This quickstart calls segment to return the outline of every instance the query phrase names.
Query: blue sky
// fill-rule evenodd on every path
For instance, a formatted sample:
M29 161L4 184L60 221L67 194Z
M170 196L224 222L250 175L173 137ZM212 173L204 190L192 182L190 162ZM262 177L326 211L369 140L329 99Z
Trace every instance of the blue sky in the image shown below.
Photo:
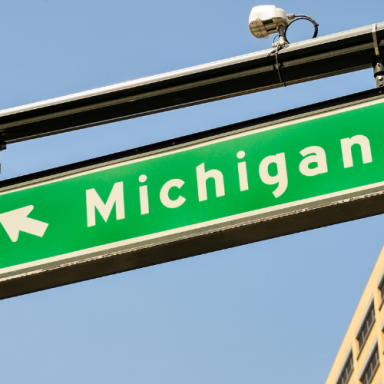
M377 216L143 269L5 300L0 302L0 378L3 383L182 383L293 383L324 382L375 261L384 242L384 216ZM252 7L261 4L248 0L142 1L102 0L14 0L1 2L0 11L0 85L0 109L7 108L150 75L183 68L269 48L273 40L257 40L248 31L248 16ZM372 88L374 81L371 70L359 72L290 87L11 145L0 156L4 179L236 122ZM307 13L320 24L320 36L383 21L377 0L355 1L325 0L321 1L283 0L275 4L290 13ZM291 42L309 38L313 31L303 22L292 27Z

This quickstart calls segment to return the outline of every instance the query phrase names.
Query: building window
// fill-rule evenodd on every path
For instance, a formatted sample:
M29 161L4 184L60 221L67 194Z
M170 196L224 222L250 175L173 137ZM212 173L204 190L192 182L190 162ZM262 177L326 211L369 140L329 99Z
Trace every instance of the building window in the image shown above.
M345 364L341 372L338 381L337 379L337 384L346 384L348 381L350 377L353 370L353 359L352 350L346 360Z
M370 356L363 373L360 380L361 380L362 384L369 384L379 364L379 357L378 346L376 343L376 345Z
M374 322L375 318L374 302L372 300L372 303L368 310L366 315L362 323L361 327L357 336L357 338L359 345L359 349L361 350L368 336L370 330Z
M379 287L380 293L381 303L384 299L384 279L381 283L381 284Z

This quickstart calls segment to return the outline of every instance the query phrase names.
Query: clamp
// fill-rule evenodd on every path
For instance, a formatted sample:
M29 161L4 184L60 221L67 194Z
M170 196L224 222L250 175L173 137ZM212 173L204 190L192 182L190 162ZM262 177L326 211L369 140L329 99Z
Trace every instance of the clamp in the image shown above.
M377 36L377 26L375 23L372 28L372 32L374 47L374 56L375 56L373 61L374 75L376 82L376 87L379 88L384 87L384 62L379 48L379 44Z

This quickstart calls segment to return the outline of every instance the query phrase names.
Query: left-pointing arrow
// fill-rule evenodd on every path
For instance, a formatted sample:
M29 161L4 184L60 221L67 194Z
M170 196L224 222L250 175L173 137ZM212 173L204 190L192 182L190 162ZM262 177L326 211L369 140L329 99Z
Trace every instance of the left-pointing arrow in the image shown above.
M34 208L34 205L28 206L0 214L0 222L9 236L12 242L16 242L19 238L19 234L21 231L26 233L40 237L43 237L48 226L48 224L34 219L29 218L28 216Z

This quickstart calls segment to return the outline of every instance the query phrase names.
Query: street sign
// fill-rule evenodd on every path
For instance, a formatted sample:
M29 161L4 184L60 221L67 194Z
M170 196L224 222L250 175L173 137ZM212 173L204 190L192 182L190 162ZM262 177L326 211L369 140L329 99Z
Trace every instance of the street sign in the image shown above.
M241 244L384 212L383 196L384 190L384 97L378 88L364 93L222 128L146 148L139 149L27 177L0 183L0 294L2 298L168 261Z

